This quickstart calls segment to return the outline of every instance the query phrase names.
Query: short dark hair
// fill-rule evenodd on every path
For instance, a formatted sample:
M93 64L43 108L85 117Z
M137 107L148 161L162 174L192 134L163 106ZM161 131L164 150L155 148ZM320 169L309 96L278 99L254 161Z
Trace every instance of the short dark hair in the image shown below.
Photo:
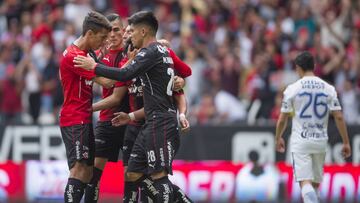
M143 24L149 26L152 31L152 34L155 35L158 29L158 21L154 15L153 12L149 11L141 11L137 12L130 17L128 19L128 24L131 25L131 24L134 25Z
M295 65L298 65L302 70L307 71L313 71L314 69L314 58L310 52L306 51L304 51L297 56L294 61Z
M107 29L105 30L111 31L111 27L112 28L110 23L105 16L97 12L93 11L92 11L88 13L83 22L83 28L82 33L83 37L85 35L87 31L91 30L95 33L97 33L101 31L103 29Z
M118 14L114 13L109 13L111 14L106 15L106 18L111 22L115 21L116 20L121 20L121 18Z

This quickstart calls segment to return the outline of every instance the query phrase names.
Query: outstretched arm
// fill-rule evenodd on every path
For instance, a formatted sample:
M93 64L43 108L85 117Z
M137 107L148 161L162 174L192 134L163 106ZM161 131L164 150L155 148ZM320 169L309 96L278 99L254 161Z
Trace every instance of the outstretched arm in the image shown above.
M138 110L130 113L129 114L124 112L119 112L115 113L116 117L115 116L112 120L112 125L115 126L120 126L128 124L130 121L141 120L145 118L145 115L144 108L142 108Z
M124 86L120 87L118 87L114 88L112 95L109 96L97 102L92 105L92 108L94 112L97 111L111 108L116 106L120 103L127 92L127 88Z
M95 69L95 75L101 76L115 80L124 82L132 79L136 77L157 65L162 60L157 60L154 55L154 54L149 51L144 50L137 54L134 60L129 59L128 63L121 68L109 67L103 64L96 63L91 57L78 56L74 58L75 67L82 68L87 70L91 70Z

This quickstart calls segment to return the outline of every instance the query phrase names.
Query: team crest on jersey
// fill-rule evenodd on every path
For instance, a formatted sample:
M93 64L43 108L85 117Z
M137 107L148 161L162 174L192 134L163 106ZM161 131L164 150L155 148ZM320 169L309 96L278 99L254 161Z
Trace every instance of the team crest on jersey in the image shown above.
M147 54L144 52L140 52L136 55L139 56L143 57Z
M158 51L162 53L166 53L167 52L167 48L163 46L159 45L157 45L157 47Z
M340 104L338 100L337 99L334 101L334 105L335 107L340 106Z
M68 51L66 49L63 53L64 58L65 57Z
M85 84L89 86L92 86L93 85L93 81L91 80L84 80Z

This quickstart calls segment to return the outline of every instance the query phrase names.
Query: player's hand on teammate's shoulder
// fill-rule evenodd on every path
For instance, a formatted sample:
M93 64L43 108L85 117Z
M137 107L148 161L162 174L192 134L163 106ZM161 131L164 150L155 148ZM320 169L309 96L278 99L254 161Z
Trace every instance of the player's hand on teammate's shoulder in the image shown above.
M178 91L184 88L185 84L185 80L182 78L178 76L174 76L174 80L173 91Z
M349 143L347 144L343 144L342 148L341 153L344 159L347 158L349 158L351 155L351 148Z
M279 153L284 153L285 151L285 142L283 138L280 138L276 140L276 151L281 152Z
M95 60L91 57L89 56L87 57L79 55L75 57L73 61L74 62L74 66L77 67L82 68L87 70L91 70L95 68L96 64Z
M131 120L129 115L127 113L123 112L118 112L114 113L115 117L111 120L113 126L120 126L128 124Z
M179 118L181 129L182 132L186 132L190 130L190 125L185 115L186 114L181 114L180 113Z
M160 39L156 41L161 44L162 44L162 45L167 47L170 48L170 42L168 40L164 39Z

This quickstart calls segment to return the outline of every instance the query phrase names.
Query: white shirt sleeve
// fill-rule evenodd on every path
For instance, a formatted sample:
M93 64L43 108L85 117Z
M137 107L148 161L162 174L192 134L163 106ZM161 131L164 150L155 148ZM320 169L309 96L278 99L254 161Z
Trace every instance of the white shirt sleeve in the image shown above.
M331 92L329 104L329 107L330 111L335 111L340 110L342 109L340 103L338 99L336 90L333 88L332 87Z
M291 93L291 89L290 87L292 86L288 86L285 90L283 94L283 98L281 106L281 112L284 113L288 113L293 112L292 98Z

